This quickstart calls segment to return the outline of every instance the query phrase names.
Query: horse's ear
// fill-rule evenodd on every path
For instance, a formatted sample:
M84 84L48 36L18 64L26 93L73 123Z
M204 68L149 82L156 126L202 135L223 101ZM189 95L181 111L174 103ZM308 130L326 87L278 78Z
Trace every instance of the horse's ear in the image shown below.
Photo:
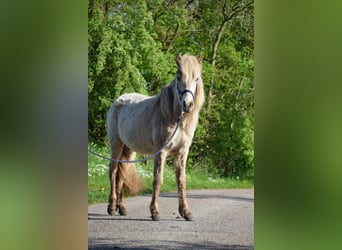
M176 57L176 62L178 66L180 65L182 57L181 54L178 54Z
M201 56L197 56L197 61L198 59L199 64L202 64L203 60L203 57Z

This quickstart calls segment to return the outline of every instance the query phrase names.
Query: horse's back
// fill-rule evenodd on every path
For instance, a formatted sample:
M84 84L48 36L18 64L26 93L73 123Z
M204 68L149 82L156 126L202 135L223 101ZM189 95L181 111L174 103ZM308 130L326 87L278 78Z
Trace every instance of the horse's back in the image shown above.
M134 93L130 93L128 94L124 94L119 97L116 101L117 102L119 102L121 104L127 105L140 103L145 100L151 98L150 96L142 95L144 94Z
M139 111L139 107L145 106L149 104L145 102L152 98L149 96L144 95L136 93L131 93L129 94L124 94L122 95L113 102L108 113L108 117L112 117L114 116L116 120L117 120L120 113L124 113L128 110L132 110L137 109L137 111Z

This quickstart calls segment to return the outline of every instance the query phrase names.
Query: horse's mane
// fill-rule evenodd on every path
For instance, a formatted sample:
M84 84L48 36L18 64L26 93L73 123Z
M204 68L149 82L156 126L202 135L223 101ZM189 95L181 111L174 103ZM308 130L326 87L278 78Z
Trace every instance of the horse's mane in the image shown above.
M162 88L161 92L157 98L159 98L160 103L160 107L162 115L164 119L169 121L173 120L176 115L177 117L177 113L175 113L175 107L174 99L175 97L173 91L173 82L170 83Z
M161 92L158 96L160 103L160 108L164 119L173 121L178 120L178 118L181 114L181 109L177 100L176 99L174 91L176 90L176 79L175 79L169 83L169 84L162 88ZM195 94L195 104L194 108L191 113L186 114L186 119L191 120L196 117L197 118L200 110L204 103L205 99L202 78L197 82ZM183 65L181 62L177 62L179 68L187 72L192 72L194 67L198 67L198 62L201 66L201 59L197 58L198 57L183 55L183 62L186 61ZM194 62L195 59L197 62Z

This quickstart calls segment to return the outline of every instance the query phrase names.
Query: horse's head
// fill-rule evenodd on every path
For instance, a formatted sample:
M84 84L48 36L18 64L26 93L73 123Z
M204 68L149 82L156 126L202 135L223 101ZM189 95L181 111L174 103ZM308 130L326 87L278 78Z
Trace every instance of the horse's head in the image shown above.
M196 98L195 99L196 94L197 84L202 81L201 74L201 70L202 58L193 56L183 55L176 55L176 61L178 68L176 78L176 91L179 97L178 99L180 106L184 112L189 113L193 110L195 104Z

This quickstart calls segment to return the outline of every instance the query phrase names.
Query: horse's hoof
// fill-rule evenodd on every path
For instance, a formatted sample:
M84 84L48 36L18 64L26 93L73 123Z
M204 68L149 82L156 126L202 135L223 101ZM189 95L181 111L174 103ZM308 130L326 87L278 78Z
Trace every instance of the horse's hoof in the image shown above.
M160 221L161 219L160 215L156 214L153 214L151 217L153 221Z
M113 216L114 214L115 216L115 209L112 209L114 208L110 205L108 205L107 210L108 214Z
M186 220L189 221L193 221L193 217L191 211L189 209L185 209L183 210L180 206L179 211L180 215Z
M183 216L185 220L189 221L193 221L193 216L191 214Z
M123 216L127 216L127 211L125 207L120 207L122 208L118 208L118 210L119 214Z
M116 206L116 211L118 211L120 215L125 216L127 215L127 211L125 207L124 206L120 206L118 203Z

